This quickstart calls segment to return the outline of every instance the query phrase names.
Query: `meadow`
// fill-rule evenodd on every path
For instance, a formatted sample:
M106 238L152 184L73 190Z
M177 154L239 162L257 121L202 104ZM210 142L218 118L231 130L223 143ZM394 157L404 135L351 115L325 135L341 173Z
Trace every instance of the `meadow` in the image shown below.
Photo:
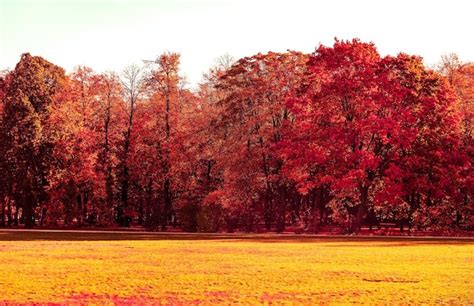
M0 231L0 303L107 304L220 304L239 303L262 304L279 303L326 304L330 303L467 304L474 302L474 240L442 238L329 237L295 235L238 235L216 234L212 235L188 234L73 232Z

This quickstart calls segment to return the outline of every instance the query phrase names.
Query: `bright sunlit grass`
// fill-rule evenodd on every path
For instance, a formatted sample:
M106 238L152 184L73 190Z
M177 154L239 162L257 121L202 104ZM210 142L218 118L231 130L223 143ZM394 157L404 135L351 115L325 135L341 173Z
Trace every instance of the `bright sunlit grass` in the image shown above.
M384 239L319 238L291 238L237 236L232 238L216 236L182 235L137 235L127 234L122 237L129 240L116 240L121 234L66 234L46 233L29 236L31 240L27 241L28 233L19 235L0 231L0 303L50 302L57 303L226 303L241 302L245 303L292 302L303 303L354 302L407 304L412 303L443 303L466 304L474 301L474 271L473 267L474 245L471 241Z

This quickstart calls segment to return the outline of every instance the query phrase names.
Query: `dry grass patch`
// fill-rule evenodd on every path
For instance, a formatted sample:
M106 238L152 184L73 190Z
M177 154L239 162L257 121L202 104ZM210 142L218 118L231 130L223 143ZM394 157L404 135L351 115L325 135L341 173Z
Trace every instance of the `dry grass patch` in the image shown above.
M397 304L418 303L436 304L441 303L467 304L474 300L473 262L474 244L469 241L433 241L405 240L401 246L399 240L375 239L330 239L308 238L246 237L229 239L213 236L182 236L178 239L164 240L160 235L154 239L122 240L74 239L74 234L70 233L71 241L55 240L52 232L51 240L33 239L29 241L8 239L0 242L0 302L15 303L46 302L66 304L75 303L121 304L132 303L263 303L276 302L323 303L340 302L393 303Z

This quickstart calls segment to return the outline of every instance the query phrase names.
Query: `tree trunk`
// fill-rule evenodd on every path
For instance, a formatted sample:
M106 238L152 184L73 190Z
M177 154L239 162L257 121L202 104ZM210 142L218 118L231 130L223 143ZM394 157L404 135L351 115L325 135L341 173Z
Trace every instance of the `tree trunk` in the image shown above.
M164 207L162 215L162 230L166 230L168 221L170 217L172 206L172 198L171 194L170 181L169 177L166 177L164 183L163 191L164 201Z
M83 205L81 214L82 214L83 223L84 223L87 225L89 219L88 218L88 209L89 191L85 190L83 194L83 202L82 200Z
M13 221L15 226L18 226L19 222L19 209L20 207L18 203L16 201L15 206L15 210L14 219Z
M253 201L252 199L250 205L245 208L245 231L248 232L254 232L255 230L255 206Z
M40 220L40 224L38 225L43 226L44 224L44 222L47 211L47 208L45 207L44 206L41 210Z
M1 220L0 222L0 226L4 227L6 225L5 220L5 215L6 217L5 210L5 201L4 197L1 201L1 211L0 216Z
M110 166L111 165L107 166L107 170L106 183L105 181L106 187L106 206L105 210L108 212L113 209L114 205L114 196L113 183L112 170ZM114 218L110 219L113 220L113 219Z
M76 195L77 209L76 213L75 213L77 220L77 226L81 227L82 225L82 200L81 195L80 193Z
M374 210L373 209L369 209L367 213L367 221L369 224L369 229L371 232L373 228L378 222L378 220Z
M34 202L33 195L29 191L28 194L25 199L23 208L22 212L22 216L24 221L25 228L33 228L35 224L34 207Z
M311 216L310 229L309 229L311 233L318 233L319 231L319 218L318 209L319 203L317 195L317 189L313 189L311 192Z
M267 231L271 230L272 223L273 219L273 209L272 200L270 196L268 189L267 191L264 200L264 217L265 227Z
M279 234L285 230L286 216L286 192L284 188L282 188L284 187L280 188L280 200L278 204L278 210L276 224L276 230Z
M129 178L128 157L130 146L130 141L132 129L134 110L134 104L135 102L133 98L130 103L131 107L129 116L128 121L128 125L124 140L124 147L122 165L123 169L122 176L122 182L120 199L120 203L117 208L117 221L120 226L128 227L130 224L130 218L127 216L125 214L128 208L128 200L129 182Z
M321 227L325 221L325 213L326 207L330 200L330 193L327 187L323 185L315 189L311 193L312 203L311 218L311 222L310 231L313 233L317 233L320 231Z
M128 170L128 166L125 165L123 169L123 175L121 191L120 199L120 203L117 208L117 221L120 226L127 227L129 226L129 222L128 218L125 214L126 211L128 207L128 193L129 185Z
M12 207L10 199L8 200L7 209L7 217L8 221L7 225L10 226L12 225L13 220L12 211Z
M357 210L356 214L352 223L351 229L350 229L352 233L358 233L360 230L362 224L363 218L367 211L368 193L368 187L366 186L362 186L359 188L360 196L360 203Z
M166 230L168 222L171 216L172 207L172 203L171 184L169 174L171 166L170 157L169 147L165 151L166 156L165 157L166 161L165 178L163 186L164 205L162 213L162 230ZM168 88L166 94L165 124L166 136L166 142L169 146L171 137L170 113L171 105L169 83Z

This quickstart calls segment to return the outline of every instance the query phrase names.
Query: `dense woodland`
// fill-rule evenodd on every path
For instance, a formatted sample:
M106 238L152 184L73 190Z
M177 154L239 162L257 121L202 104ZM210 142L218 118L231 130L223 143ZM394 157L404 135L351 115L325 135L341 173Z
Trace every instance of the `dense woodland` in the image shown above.
M206 74L197 89L189 90L179 70L180 54L166 53L140 66L130 66L120 73L99 74L86 67L77 67L71 74L42 58L24 53L13 71L3 71L0 82L0 226L130 227L141 226L149 230L165 230L174 227L188 231L284 231L290 227L305 232L319 232L328 227L336 228L345 233L358 233L362 226L376 227L381 223L392 223L406 229L455 231L474 230L473 167L474 63L462 63L455 55L444 56L437 67L427 68L420 57L405 54L381 56L372 43L336 40L332 47L320 45L312 55L296 52L258 54L237 60L225 56Z

